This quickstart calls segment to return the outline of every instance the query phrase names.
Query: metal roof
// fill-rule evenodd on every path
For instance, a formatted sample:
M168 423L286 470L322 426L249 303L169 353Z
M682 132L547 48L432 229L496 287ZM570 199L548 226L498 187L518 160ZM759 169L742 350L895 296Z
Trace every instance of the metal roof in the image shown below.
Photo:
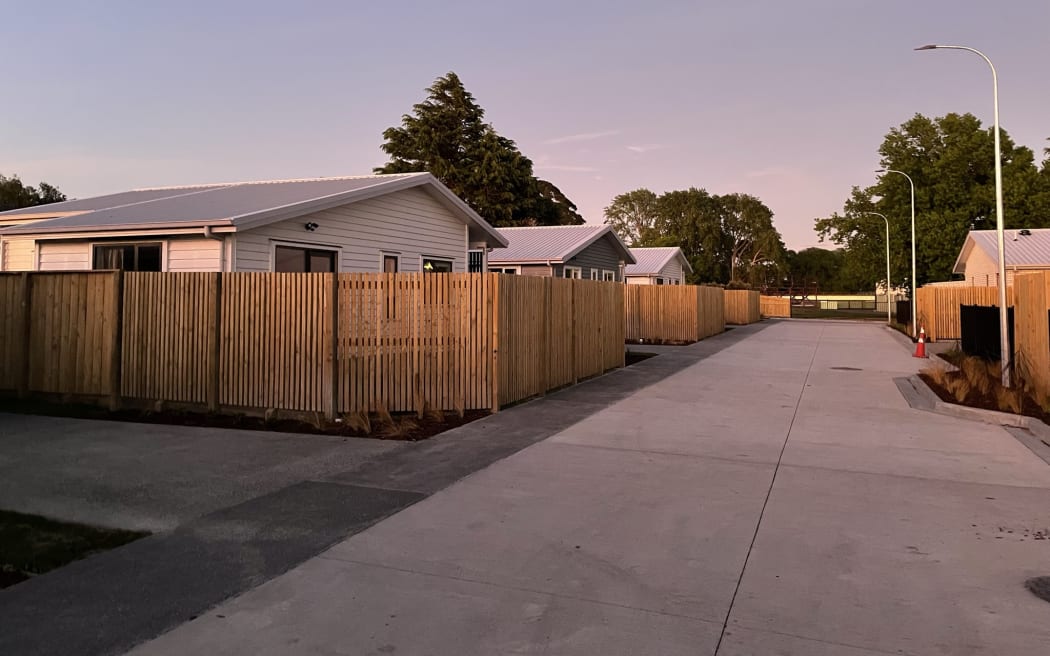
M75 214L37 221L4 230L4 234L69 233L91 231L184 228L201 226L229 226L246 229L420 185L426 185L468 224L480 230L492 246L502 245L506 241L492 227L429 173L408 173L383 175L230 183L139 190L78 201L82 210ZM75 208L64 209L57 207L68 203L50 204L51 212L74 212Z
M626 266L624 276L640 276L657 275L673 258L679 258L685 270L691 273L693 270L688 260L684 255L680 247L635 247L630 249L637 262Z
M182 190L194 189L194 187L184 187L180 188L155 188L143 189L114 193L83 199L77 199L4 211L0 213L0 219L13 216L54 215L70 212L85 212L116 207L124 205L170 197L177 194ZM213 188L225 185L212 185ZM196 189L205 188L201 186Z
M625 261L633 263L634 259L629 250L608 225L578 225L576 226L546 226L507 228L497 228L498 232L508 240L508 246L492 252L489 257L490 263L501 264L535 262L563 262L570 259L591 244L604 237L613 241L624 257Z
M1005 254L1007 267L1050 267L1050 228L1028 228L1029 235L1022 235L1019 229L1005 230ZM961 268L974 247L981 249L994 263L998 264L997 234L995 230L976 230L970 231L954 267L954 272L961 273Z

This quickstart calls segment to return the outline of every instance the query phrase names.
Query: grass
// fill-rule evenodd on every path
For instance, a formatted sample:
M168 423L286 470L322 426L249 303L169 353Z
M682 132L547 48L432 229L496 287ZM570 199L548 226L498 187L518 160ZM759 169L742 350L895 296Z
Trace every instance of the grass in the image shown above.
M872 311L858 310L836 310L799 306L793 306L791 309L791 318L828 319L882 320L884 321L886 316L884 312L880 313Z
M146 536L149 533L102 528L57 521L38 516L0 510L0 588L9 586L31 577L60 567L93 554L112 549Z

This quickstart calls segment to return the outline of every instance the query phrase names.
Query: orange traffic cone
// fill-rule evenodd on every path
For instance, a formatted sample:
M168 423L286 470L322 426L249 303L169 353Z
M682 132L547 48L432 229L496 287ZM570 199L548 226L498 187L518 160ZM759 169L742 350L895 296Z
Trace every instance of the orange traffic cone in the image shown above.
M927 358L925 346L925 334L924 327L920 326L920 328L916 350L913 357L920 358Z

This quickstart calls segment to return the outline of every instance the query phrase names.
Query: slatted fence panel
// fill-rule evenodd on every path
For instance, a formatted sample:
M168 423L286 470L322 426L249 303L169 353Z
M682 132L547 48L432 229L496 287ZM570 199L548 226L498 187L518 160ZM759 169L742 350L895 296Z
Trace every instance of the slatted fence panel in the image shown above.
M761 320L760 295L758 291L742 290L724 290L725 308L725 323L730 324L743 325L757 322Z
M998 288L991 287L927 286L918 288L916 295L916 310L918 322L925 330L927 339L931 341L953 339L961 339L960 306L965 305L998 306L999 302ZM1008 307L1013 305L1014 292L1012 286L1007 288Z
M548 390L572 384L577 380L574 364L575 342L578 337L574 322L573 296L574 290L574 281L570 279L552 278L547 285L549 290L549 320L546 338L547 345L548 373L546 384Z
M604 314L602 287L610 283L582 280L575 280L573 287L574 330L575 334L575 376L577 380L601 374L605 370L602 350L603 344L601 335ZM623 350L622 341L619 347Z
M25 313L26 293L30 274L4 273L0 275L0 390L15 390L19 387L25 363L26 351Z
M1014 278L1014 288L1016 295L1016 302L1014 311L1015 325L1015 368L1023 381L1031 385L1034 393L1042 400L1050 400L1050 322L1047 315L1050 310L1050 272L1019 274Z
M699 286L700 318L700 328L699 335L701 339L724 332L726 323L724 292L722 288L710 286Z
M791 318L791 305L789 297L766 296L760 296L760 312L762 317L779 318Z

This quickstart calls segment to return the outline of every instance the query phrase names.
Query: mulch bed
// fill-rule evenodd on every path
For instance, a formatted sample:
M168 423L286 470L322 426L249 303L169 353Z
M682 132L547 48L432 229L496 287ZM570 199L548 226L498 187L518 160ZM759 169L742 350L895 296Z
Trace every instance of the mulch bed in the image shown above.
M224 414L175 410L152 411L133 409L110 411L100 406L88 404L59 404L33 400L20 400L2 399L0 403L0 412L158 424L296 433L410 441L419 441L490 415L486 410L467 410L461 418L457 413L428 413L420 420L414 413L392 416L398 427L392 430L373 419L373 431L367 432L347 422L328 422L323 420L318 423L296 419L279 417L270 419L242 414Z
M978 390L971 390L963 403L959 403L951 392L938 384L930 377L923 373L919 373L920 378L933 390L942 401L959 405L1001 412L1005 411L1000 407L994 391L981 395ZM1045 423L1050 424L1050 414L1045 411L1028 395L1024 395L1021 405L1021 415L1041 420ZM950 377L962 376L962 372L951 372L946 375Z
M9 587L27 579L99 552L115 548L149 535L149 533L95 527L79 524L56 521L38 516L0 510L0 588Z

